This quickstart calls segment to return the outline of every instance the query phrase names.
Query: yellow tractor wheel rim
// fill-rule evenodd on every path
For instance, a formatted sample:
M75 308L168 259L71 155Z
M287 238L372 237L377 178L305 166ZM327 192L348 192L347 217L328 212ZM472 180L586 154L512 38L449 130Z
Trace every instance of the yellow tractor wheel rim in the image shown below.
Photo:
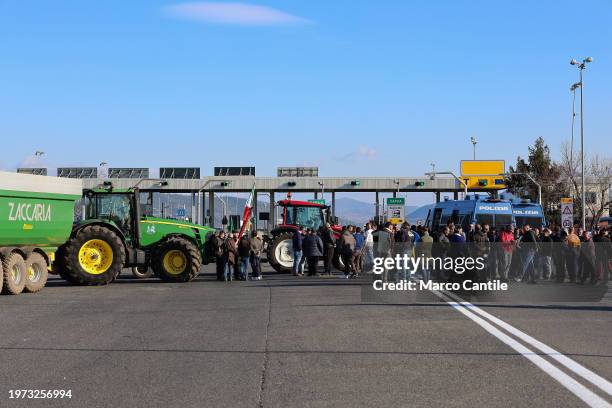
M187 258L183 252L179 250L170 250L164 255L163 260L163 265L165 270L169 273L175 275L181 274L186 269L187 265Z
M107 271L113 263L113 252L111 246L106 241L98 239L93 239L84 243L80 249L78 255L80 265L83 270L89 274L98 275Z

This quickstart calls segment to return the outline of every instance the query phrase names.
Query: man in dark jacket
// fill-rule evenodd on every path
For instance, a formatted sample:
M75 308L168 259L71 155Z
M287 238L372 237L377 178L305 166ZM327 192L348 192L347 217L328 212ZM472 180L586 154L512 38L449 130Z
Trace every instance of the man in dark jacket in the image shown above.
M224 231L221 231L214 235L213 240L213 245L215 257L216 265L216 274L217 280L222 281L224 280L225 266L227 262L227 258L225 252L225 241L226 237Z
M523 234L520 241L520 246L523 251L524 256L523 260L521 277L516 279L518 281L522 280L530 283L536 283L536 272L534 264L534 259L538 249L537 237L535 235L529 224L526 224L523 229Z
M317 266L319 259L323 254L324 249L322 240L312 229L308 229L306 235L303 240L302 246L303 250L303 256L305 256L307 260L308 268L308 276L318 276L317 270Z
M292 241L293 253L294 257L293 266L293 274L297 276L299 275L303 275L302 258L303 254L302 250L302 246L303 236L302 237L303 230L303 226L298 226L298 230L293 234Z
M438 266L444 265L444 260L448 253L450 245L449 237L450 231L448 227L443 227L438 235L437 240L434 244L432 250L432 256L436 258L440 258L442 263ZM435 279L446 280L447 275L442 266L440 269L436 269L435 274Z
M567 244L566 240L567 234L564 230L562 230L556 225L553 230L552 239L553 243L552 246L552 258L555 268L555 280L557 283L561 283L565 281L566 275L566 260Z
M472 244L472 258L483 258L485 262L485 268L477 272L478 278L481 280L487 280L488 276L488 272L486 267L487 263L486 261L488 258L490 250L490 242L489 238L482 228L481 224L476 224L473 231L472 236L473 241Z
M321 239L323 243L324 247L324 270L327 275L330 276L332 275L331 269L333 261L334 254L335 248L335 240L333 231L330 224L327 223L321 233Z
M250 258L250 250L251 246L250 239L248 234L244 234L238 243L238 250L240 273L239 275L241 280L249 280L249 272L248 270Z

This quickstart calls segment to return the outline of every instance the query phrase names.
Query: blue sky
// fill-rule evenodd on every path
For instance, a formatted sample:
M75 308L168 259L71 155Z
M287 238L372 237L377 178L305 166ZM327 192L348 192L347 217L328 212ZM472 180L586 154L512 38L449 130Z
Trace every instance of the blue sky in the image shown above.
M45 150L45 165L95 165L103 160L116 167L198 166L208 175L216 165L255 165L259 175L273 175L277 166L319 165L321 175L421 175L435 162L438 170L458 168L459 160L472 158L471 135L478 137L478 158L514 160L539 136L543 136L556 155L570 133L571 86L579 72L568 63L571 58L594 57L585 78L587 150L610 154L612 74L612 4L608 0L594 1L314 1L266 1L238 3L189 3L144 0L62 1L0 0L0 135L3 145L0 168L9 169L30 161L34 150Z

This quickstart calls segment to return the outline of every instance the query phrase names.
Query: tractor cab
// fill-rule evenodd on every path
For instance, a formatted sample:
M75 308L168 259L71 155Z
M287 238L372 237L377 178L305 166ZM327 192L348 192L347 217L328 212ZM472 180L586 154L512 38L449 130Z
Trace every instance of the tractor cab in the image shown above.
M323 227L327 223L334 225L338 224L337 217L331 216L330 207L321 202L292 200L291 193L287 193L287 199L279 201L277 204L280 212L279 217L279 223L278 228L284 229L285 227L294 228L301 225L305 228L310 228L317 231Z
M97 188L84 191L84 202L85 206L84 219L85 223L90 222L95 220L104 222L112 225L120 231L127 241L138 246L138 238L140 235L140 207L138 190L118 190Z
M296 227L300 225L306 228L310 228L318 231L326 223L328 210L326 206L316 203L301 201L287 200L283 200L278 203L281 210L279 227Z
M272 267L279 272L286 272L290 271L293 264L293 255L292 242L293 234L296 233L298 226L316 231L320 231L327 223L331 224L336 239L342 227L338 225L338 218L330 214L330 207L320 202L316 202L292 200L289 193L287 199L279 201L277 204L279 213L278 221L278 225L271 231L271 235L266 237L268 251L267 258Z

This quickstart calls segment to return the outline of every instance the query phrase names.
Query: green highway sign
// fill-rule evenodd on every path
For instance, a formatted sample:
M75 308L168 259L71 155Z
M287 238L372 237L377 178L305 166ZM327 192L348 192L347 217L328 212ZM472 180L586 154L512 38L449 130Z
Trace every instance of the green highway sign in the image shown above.
M403 197L391 197L387 198L387 205L405 205L405 198Z
M390 197L386 199L387 203L387 209L386 220L394 224L402 224L405 220L405 197Z

